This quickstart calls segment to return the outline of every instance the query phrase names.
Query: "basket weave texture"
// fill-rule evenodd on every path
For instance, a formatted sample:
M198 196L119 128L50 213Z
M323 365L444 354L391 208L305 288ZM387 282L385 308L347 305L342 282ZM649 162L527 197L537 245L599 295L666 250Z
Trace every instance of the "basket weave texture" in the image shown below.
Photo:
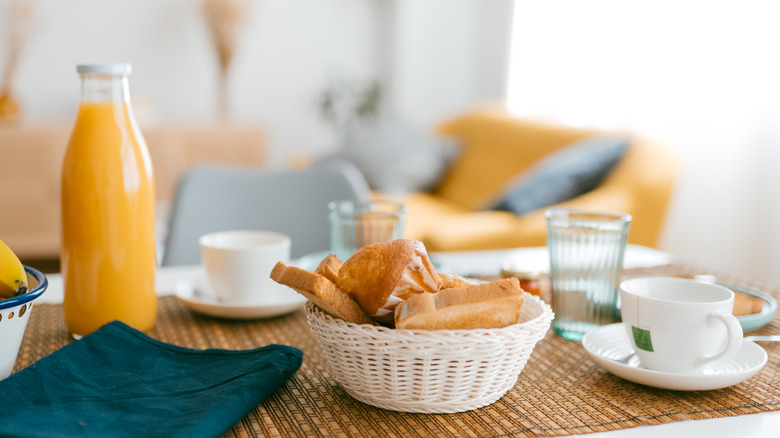
M463 412L486 406L498 400L513 387L530 356L536 343L544 337L554 316L551 307L535 296L525 293L525 302L522 308L520 323L500 329L446 330L431 331L398 329L349 323L329 315L310 301L306 303L305 310L309 324L318 341L333 377L346 392L356 399L373 406L396 411L420 413L450 413Z

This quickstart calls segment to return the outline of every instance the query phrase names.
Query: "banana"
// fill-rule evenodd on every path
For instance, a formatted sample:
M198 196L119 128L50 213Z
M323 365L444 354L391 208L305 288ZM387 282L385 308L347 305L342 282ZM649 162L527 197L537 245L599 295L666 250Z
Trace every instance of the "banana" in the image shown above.
M23 266L19 259L7 245L0 239L0 299L5 299L24 294L28 289L27 276Z

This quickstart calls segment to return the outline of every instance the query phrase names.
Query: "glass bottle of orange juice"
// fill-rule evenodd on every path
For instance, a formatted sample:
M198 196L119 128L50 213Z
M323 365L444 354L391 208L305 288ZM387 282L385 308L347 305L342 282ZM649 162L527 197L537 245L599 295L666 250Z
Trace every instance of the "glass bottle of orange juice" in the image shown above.
M157 311L157 298L155 290L156 253L155 248L155 192L151 160L144 140L137 126L130 103L128 77L131 71L131 64L91 64L78 66L77 71L81 77L81 98L75 123L64 158L61 185L61 211L62 215L61 266L64 285L64 314L68 330L76 339L88 334L117 319L143 332L153 328Z

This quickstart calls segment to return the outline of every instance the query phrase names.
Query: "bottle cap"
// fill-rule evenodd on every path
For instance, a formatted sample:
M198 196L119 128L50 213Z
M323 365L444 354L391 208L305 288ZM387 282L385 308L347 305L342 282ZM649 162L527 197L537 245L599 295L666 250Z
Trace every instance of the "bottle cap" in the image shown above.
M132 72L132 67L130 63L103 63L101 64L81 64L77 65L77 72L81 74L94 74L117 75L128 75Z

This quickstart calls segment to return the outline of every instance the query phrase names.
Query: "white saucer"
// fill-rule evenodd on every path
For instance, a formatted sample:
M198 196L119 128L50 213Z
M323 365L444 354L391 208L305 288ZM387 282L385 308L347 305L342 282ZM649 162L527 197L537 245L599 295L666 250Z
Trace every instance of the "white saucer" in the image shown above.
M686 391L711 390L732 386L749 378L758 372L766 364L768 357L765 351L752 341L745 341L739 351L732 357L716 361L706 365L701 374L679 374L649 370L642 367L637 356L631 356L625 363L618 361L634 352L622 323L617 323L604 326L586 333L582 340L583 347L597 363L614 375L633 382L659 388Z
M219 302L214 298L207 281L204 277L198 277L191 280L178 282L174 287L173 291L174 295L192 310L199 313L215 317L235 319L256 319L273 317L283 315L302 308L303 303L307 301L305 297L290 290L288 296L281 300L270 304L228 304Z

